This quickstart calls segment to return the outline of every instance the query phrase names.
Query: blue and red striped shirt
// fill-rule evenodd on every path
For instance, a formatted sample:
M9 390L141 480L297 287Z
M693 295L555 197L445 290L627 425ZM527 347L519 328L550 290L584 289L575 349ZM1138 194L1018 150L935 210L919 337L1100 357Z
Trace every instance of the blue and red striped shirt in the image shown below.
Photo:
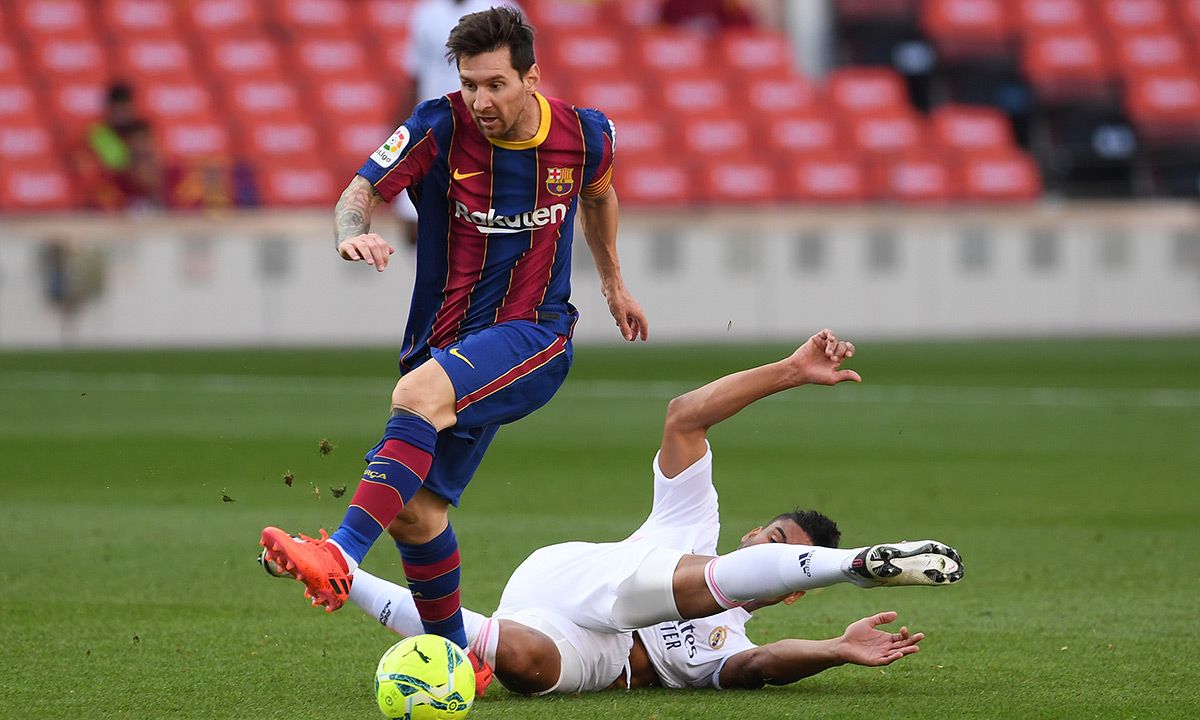
M430 347L444 347L473 332L504 321L531 320L567 335L576 312L569 302L572 237L578 195L603 195L611 184L614 143L614 128L601 112L534 95L541 108L541 125L534 137L522 143L488 139L476 126L460 91L418 105L411 116L358 171L388 201L406 188L418 211L417 264L414 289L400 362L405 371L424 360Z

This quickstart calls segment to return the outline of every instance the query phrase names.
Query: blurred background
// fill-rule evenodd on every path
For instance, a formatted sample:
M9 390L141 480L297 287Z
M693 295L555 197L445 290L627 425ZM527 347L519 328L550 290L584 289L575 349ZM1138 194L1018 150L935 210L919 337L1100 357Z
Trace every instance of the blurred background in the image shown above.
M622 205L620 248L627 283L647 308L656 340L719 342L788 339L828 324L860 337L998 337L1020 335L1196 334L1200 322L1200 0L526 0L520 3L535 26L544 93L605 110L619 131L616 186ZM423 30L429 7L477 9L451 0L5 0L0 3L0 347L396 344L404 322L414 263L405 216L378 210L374 227L401 249L386 274L336 260L331 243L332 205L356 169L422 97L421 74L439 63L445 31ZM574 297L584 314L580 340L617 341L579 237Z

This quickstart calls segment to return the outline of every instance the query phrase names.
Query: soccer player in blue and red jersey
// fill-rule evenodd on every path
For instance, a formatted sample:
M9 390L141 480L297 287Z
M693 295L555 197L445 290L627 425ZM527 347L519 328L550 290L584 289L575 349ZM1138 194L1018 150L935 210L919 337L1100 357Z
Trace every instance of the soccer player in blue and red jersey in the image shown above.
M572 231L577 208L610 310L625 340L648 337L646 317L622 281L616 250L617 198L611 185L615 129L600 111L578 108L537 93L540 72L534 57L533 32L516 9L499 8L464 16L449 36L447 57L457 62L462 90L419 104L409 119L367 160L340 198L335 213L337 250L344 259L386 268L393 248L368 228L372 209L406 189L419 212L416 281L399 362L402 376L391 395L392 413L382 440L367 455L368 464L340 527L332 536L311 539L268 526L261 535L266 556L306 585L306 595L330 612L345 603L355 569L384 529L395 539L425 629L467 647L459 598L459 551L447 512L460 498L500 425L520 419L546 403L565 379L572 359L571 333L578 314L569 302ZM486 685L491 672L473 657L481 684Z

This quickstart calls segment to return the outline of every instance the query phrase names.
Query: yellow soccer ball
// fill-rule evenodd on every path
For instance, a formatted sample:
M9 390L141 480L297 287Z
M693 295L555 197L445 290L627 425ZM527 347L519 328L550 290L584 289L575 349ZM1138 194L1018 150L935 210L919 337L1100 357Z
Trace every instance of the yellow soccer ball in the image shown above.
M395 644L384 653L378 664L375 680L376 697L380 709L387 718L409 720L460 720L466 717L475 697L475 674L466 653L451 641L436 635L424 634L405 639Z

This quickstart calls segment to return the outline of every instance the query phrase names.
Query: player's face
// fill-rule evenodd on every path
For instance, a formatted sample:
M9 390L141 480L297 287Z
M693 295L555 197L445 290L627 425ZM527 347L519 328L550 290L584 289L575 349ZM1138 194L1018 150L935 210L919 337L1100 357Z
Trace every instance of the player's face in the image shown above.
M459 71L463 97L471 110L473 118L482 133L489 138L510 141L527 140L535 135L540 122L539 112L534 94L539 77L539 69L535 63L523 77L513 68L509 47L503 47L497 50L459 59Z
M743 536L739 549L753 545L771 543L781 543L811 545L812 541L810 536L798 525L790 519L775 520L767 526L755 528Z

